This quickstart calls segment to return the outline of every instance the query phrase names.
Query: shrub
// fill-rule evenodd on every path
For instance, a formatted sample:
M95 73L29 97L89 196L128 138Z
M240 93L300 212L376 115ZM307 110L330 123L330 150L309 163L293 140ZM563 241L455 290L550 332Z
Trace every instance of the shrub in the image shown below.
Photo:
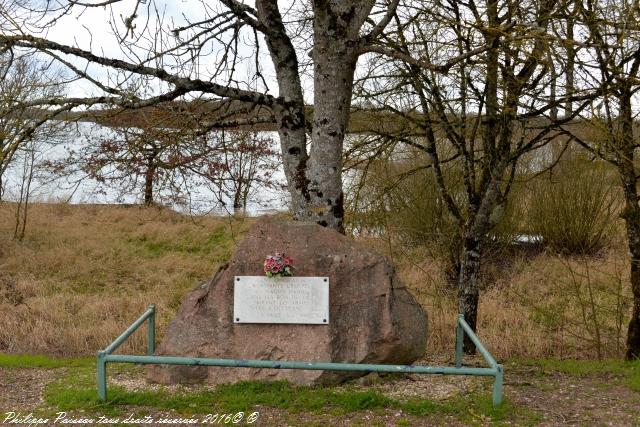
M526 224L532 234L540 234L550 249L559 253L587 255L596 253L609 245L616 232L617 223L616 218L619 213L620 199L612 171L602 162L589 160L581 156L574 156L561 163L558 167L532 181L527 213Z
M462 238L459 228L452 218L438 189L434 174L425 155L420 153L411 153L400 158L379 160L370 164L365 177L357 182L358 200L350 200L349 224L358 234L385 238L403 250L410 248L424 248L434 257L444 261L445 274L450 284L457 284L460 265L460 255L462 247ZM517 234L517 228L519 224L518 210L509 203L499 209L500 223L486 241L485 254L490 258L500 258L505 249ZM452 162L444 165L443 172L448 191L458 206L465 206L464 199L466 195L459 164Z
M348 192L357 197L347 201L349 225L358 234L380 237L393 236L394 243L407 247L437 247L440 251L444 246L449 251L457 252L456 243L457 228L449 214L440 195L431 170L426 166L428 162L423 155L418 154L400 159L388 159L372 162L366 171L366 176L362 171L354 181L355 190ZM447 179L451 179L455 174L448 173Z

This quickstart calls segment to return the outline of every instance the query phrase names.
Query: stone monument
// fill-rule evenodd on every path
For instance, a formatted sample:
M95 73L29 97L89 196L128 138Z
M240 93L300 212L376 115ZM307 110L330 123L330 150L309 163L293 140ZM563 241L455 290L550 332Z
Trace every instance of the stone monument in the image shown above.
M370 248L334 231L312 223L286 221L272 217L260 218L236 249L230 262L222 266L210 281L197 287L184 298L175 319L171 323L156 354L164 355L221 358L388 364L409 364L424 355L427 332L427 317L421 306L400 282L388 260ZM204 382L213 384L246 380L285 380L300 384L319 384L336 383L365 373L347 372L158 365L150 367L148 377L150 381L164 383L185 383ZM265 256L281 251L294 258L294 278L266 278L262 269Z

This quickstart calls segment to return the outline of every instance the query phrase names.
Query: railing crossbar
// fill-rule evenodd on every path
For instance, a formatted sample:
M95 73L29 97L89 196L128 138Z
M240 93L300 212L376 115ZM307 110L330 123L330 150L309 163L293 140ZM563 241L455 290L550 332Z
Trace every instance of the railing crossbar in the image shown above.
M239 359L224 359L158 356L108 355L104 358L107 362L122 363L156 364L204 366L235 367L277 369L292 369L371 372L427 374L490 376L495 376L496 368L484 368L466 367L458 368L442 366L396 365L364 364L359 364L324 362L283 361Z
M141 316L107 347L97 353L97 384L99 400L104 401L107 397L106 367L107 363L126 363L232 367L276 369L294 369L371 372L429 374L454 375L494 376L493 393L493 402L494 406L500 405L502 401L503 373L502 365L498 364L479 339L464 319L463 315L459 315L456 330L455 367L443 366L397 365L363 364L323 362L232 359L198 358L191 357L159 356L154 355L155 349L155 306L151 305L145 313ZM132 334L146 321L148 322L147 355L117 355L111 354ZM491 368L466 367L462 366L463 339L466 332Z

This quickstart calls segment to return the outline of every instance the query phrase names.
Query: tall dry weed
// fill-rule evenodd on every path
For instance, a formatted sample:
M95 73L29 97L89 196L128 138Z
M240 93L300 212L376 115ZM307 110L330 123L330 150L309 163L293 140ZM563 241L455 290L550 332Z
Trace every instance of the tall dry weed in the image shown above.
M3 202L0 206L0 326L0 351L16 353L44 353L62 356L94 354L96 350L105 346L116 337L152 303L159 307L158 330L162 331L177 309L184 294L199 283L208 279L221 263L229 259L235 240L248 226L238 220L208 217L190 218L165 209L115 206L72 206L64 204L33 204L30 216L30 226L22 243L11 239L12 205ZM139 332L123 347L122 351L144 351L144 333Z
M598 257L577 257L569 258L547 253L515 260L509 273L492 283L487 284L481 295L478 313L478 335L497 358L593 358L622 357L624 349L625 329L630 312L631 293L622 245L617 245ZM438 259L423 260L419 265L405 261L401 263L400 272L403 279L429 313L429 352L441 355L453 354L457 308L457 295L450 288L442 274Z

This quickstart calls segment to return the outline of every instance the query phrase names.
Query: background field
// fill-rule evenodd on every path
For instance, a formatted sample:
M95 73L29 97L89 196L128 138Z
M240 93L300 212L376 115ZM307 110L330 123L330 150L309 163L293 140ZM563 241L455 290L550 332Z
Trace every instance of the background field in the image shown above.
M166 209L118 206L50 204L36 204L31 207L26 237L22 243L12 240L14 206L4 202L0 207L0 330L0 353L39 353L55 356L91 356L117 336L152 302L159 308L158 329L160 336L179 306L181 298L192 288L211 277L220 264L228 260L238 240L251 224L251 219L184 216ZM508 253L501 253L485 266L486 286L481 295L479 314L479 335L497 358L614 358L623 355L630 298L624 241L621 237L594 256L559 256L550 251L516 248ZM430 314L427 358L451 355L457 303L456 292L443 274L445 261L424 249L408 249L401 245L390 245L381 237L367 241L392 258L401 276ZM123 351L144 351L144 336L139 332L123 347Z

